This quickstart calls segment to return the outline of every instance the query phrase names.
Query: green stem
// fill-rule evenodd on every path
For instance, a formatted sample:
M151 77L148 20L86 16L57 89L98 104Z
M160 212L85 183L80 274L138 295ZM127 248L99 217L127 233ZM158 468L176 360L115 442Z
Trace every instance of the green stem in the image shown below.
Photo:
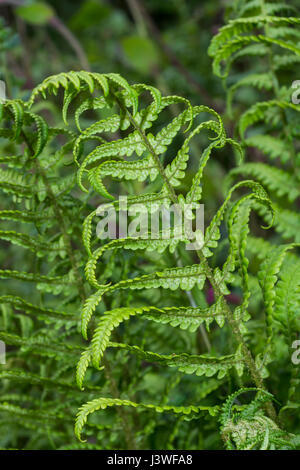
M73 271L75 275L76 283L79 294L83 303L86 299L86 294L82 278L74 255L70 237L67 231L64 216L53 192L45 171L41 166L38 160L36 158L35 164L38 171L41 175L49 197L51 199L56 217L61 229L65 248L69 257ZM129 413L125 410L121 410L117 406L121 421L122 419L125 435L125 439L129 449L136 449L136 445L128 419ZM112 395L116 398L120 397L117 386L110 370L109 364L104 357L105 372L110 388ZM31 153L34 154L34 152L30 142L23 130L22 135Z
M244 356L244 360L253 381L258 388L266 389L262 378L250 351L244 339L240 329L238 321L234 319L232 312L228 304L224 298L214 277L213 272L201 250L197 252L198 257L204 268L206 276L213 288L217 299L222 298L223 306L226 318L236 340L241 346ZM159 158L150 142L149 142L145 133L136 122L134 118L128 110L120 101L117 97L116 99L121 109L126 112L131 123L140 135L144 142L146 147L152 156L153 159L156 163L160 174L164 182L170 198L174 204L178 204L178 199L174 189L166 176L164 168ZM271 419L276 419L276 413L272 403L270 402L266 404L267 411Z
M82 280L77 262L75 258L71 241L69 234L68 234L64 216L60 207L53 192L44 169L41 166L37 160L36 165L45 185L48 195L52 201L53 205L54 212L59 223L63 238L64 245L72 266L78 291L78 292L83 303L86 298L84 286Z
M124 429L125 438L127 446L127 450L136 450L138 449L131 426L128 419L129 415L123 407L116 407L119 415L123 423ZM114 398L120 398L120 396L116 382L113 376L111 371L109 362L104 355L103 359L103 363L105 367L104 370L106 377L110 387L111 392Z
M44 183L47 191L47 193L52 202L54 211L56 218L59 223L61 230L63 238L65 248L70 260L73 271L75 275L75 279L78 290L80 296L82 301L84 302L86 298L84 287L77 263L74 255L70 237L69 236L65 222L65 219L62 211L53 192L45 171L42 167L36 158L35 163L37 170L42 177ZM21 133L32 155L34 155L34 151L30 142L27 136L22 129Z

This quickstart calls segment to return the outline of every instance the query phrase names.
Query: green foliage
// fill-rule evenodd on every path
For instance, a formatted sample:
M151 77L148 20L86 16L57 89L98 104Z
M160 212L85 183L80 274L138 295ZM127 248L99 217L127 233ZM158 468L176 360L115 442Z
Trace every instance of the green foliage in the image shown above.
M68 26L81 33L86 28L84 17L102 35L98 22L106 22L117 37L119 59L113 59L106 71L105 52L98 67L92 46L88 50L95 69L49 74L29 95L14 93L0 103L0 190L2 194L0 241L1 245L0 340L6 343L6 364L1 364L0 447L27 449L221 449L299 449L299 373L292 361L293 345L299 334L299 217L297 212L299 192L298 106L290 101L291 72L299 60L299 19L291 6L262 0L238 1L228 6L226 13L228 24L220 28L209 48L215 74L224 80L228 113L217 112L221 103L194 92L200 85L161 41L189 35L198 20L178 24L176 33L167 27L166 38L147 34L148 16L100 2L86 1L73 16ZM153 214L158 205L167 208L172 204L192 218L192 209L200 203L205 205L205 231L196 232L197 250L188 250L189 234L178 235L182 220L170 232L158 231L155 238L117 233L114 240L101 239L97 230L99 204L104 211L113 208L118 222L122 217L125 195L129 210L137 203L142 214ZM18 16L31 23L46 25L58 6L34 3L15 10ZM178 42L178 57L185 57L196 77L200 74L197 45ZM188 18L189 6L178 6L173 1L177 16ZM125 10L137 24L136 31L128 28L128 19L117 13ZM151 1L151 11L172 9ZM202 82L208 83L204 59ZM204 1L207 18L212 19L210 9ZM185 99L174 92L182 88ZM217 77L209 90L217 89ZM176 73L186 78L182 83Z
M255 399L241 411L232 413L232 408L234 401L240 394L257 390L252 388L246 388L238 391L228 397L223 407L220 418L222 425L222 432L226 445L227 449L232 450L236 449L241 450L291 450L296 448L298 443L296 436L282 431L274 421L264 415L262 408L264 403L271 398L272 400L272 395L263 390L259 390Z
M297 302L298 282L297 272L298 262L298 255L292 255L288 250L297 248L299 228L298 205L299 187L299 146L297 142L299 134L298 117L299 107L293 99L294 64L299 61L298 34L298 19L292 8L277 3L262 0L250 2L239 2L228 12L231 19L212 40L209 51L214 61L214 71L223 78L227 93L228 116L236 122L235 134L240 136L246 153L247 162L231 170L227 178L228 186L239 178L248 177L259 181L268 191L272 200L275 213L272 236L261 246L261 240L252 240L248 250L250 257L250 266L255 267L257 258L263 260L257 276L263 294L266 323L266 351L257 361L264 367L267 363L283 364L287 372L287 386L281 396L288 404L281 409L287 424L291 418L283 412L293 408L296 422L299 422L299 406L294 403L297 398L297 365L289 362L288 358L293 342L298 337L299 327L296 319L299 313ZM274 425L261 422L263 432L252 445L246 436L252 427L244 430L245 442L234 442L238 448L248 444L252 448L260 445L264 448L277 448L284 444ZM263 207L257 208L258 213L268 224L271 220L270 214ZM273 386L282 389L283 376L279 375L278 379L272 378ZM246 63L246 71L240 75L238 69ZM237 427L229 432L242 432L237 421ZM255 64L251 59L252 53L257 55ZM270 438L273 429L275 433L274 441ZM253 428L259 428L258 422ZM261 43L258 47L255 42Z
M265 45L261 55L259 66L259 73L253 74L250 66L241 79L228 88L228 110L230 114L238 123L237 128L251 159L251 149L256 148L263 154L262 158L266 163L256 162L250 162L232 172L232 177L239 175L256 178L270 191L271 196L278 197L279 211L286 209L285 205L286 197L293 203L298 197L298 182L299 178L297 146L296 141L299 131L296 118L300 107L292 103L292 85L293 79L291 74L287 83L284 70L287 64L293 65L293 60L299 53L298 48L293 46L293 35L297 30L298 18L285 15L289 12L282 5L262 0L261 2L253 2L250 11L242 2L234 13L240 17L229 21L212 40L209 50L214 59L214 70L220 76L220 62L224 61L225 72L222 76L227 79L231 69L236 61L244 59L251 41L263 41ZM232 101L237 90L244 87L250 87L258 90L256 102L244 111L238 106L234 112L232 108ZM268 93L268 100L263 99L261 93L264 89ZM275 218L275 228L280 232L280 222ZM295 205L291 205L291 210L297 211ZM267 164L267 158L271 158L271 164ZM269 15L275 11L278 16ZM258 31L264 34L253 35Z
M53 15L53 10L48 4L40 2L36 2L29 5L19 6L16 10L17 15L29 23L41 25L46 23Z

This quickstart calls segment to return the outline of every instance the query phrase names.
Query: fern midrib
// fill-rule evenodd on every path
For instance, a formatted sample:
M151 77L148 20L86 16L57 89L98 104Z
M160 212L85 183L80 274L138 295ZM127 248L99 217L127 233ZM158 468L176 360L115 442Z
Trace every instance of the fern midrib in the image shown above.
M52 202L54 211L56 217L59 222L62 232L64 244L70 260L75 276L79 294L83 302L85 301L86 295L85 297L84 285L83 285L76 260L74 256L71 241L65 223L64 217L62 213L46 174L44 170L41 166L37 158L35 160L35 164L38 171L41 175L47 191L48 195ZM30 142L26 134L22 128L21 133L32 155L34 155L34 151Z
M244 359L253 381L258 388L266 389L259 371L253 358L251 352L245 342L239 327L238 321L234 319L231 310L221 292L218 284L215 280L212 270L207 260L201 251L197 250L196 252L200 262L202 263L207 278L210 282L215 292L217 300L221 298L227 320L237 341L241 346L245 357ZM129 111L120 101L116 96L116 100L122 111L126 113L132 125L139 133L157 165L158 170L166 186L170 198L174 204L178 205L178 199L176 194L166 175L163 167L157 155L147 137L143 131L136 122L134 118ZM272 403L268 402L266 405L269 416L274 420L276 416L276 413Z
M71 241L65 225L65 220L51 187L46 174L36 158L35 163L42 177L49 196L53 204L55 214L60 224L62 232L64 244L70 260L75 275L78 291L82 301L84 303L86 299L86 294L84 286L75 257L74 256ZM137 448L132 435L131 428L129 424L128 417L130 414L128 411L118 407L117 411L124 425L124 434L129 448ZM107 376L111 392L114 398L119 398L120 396L112 374L110 370L109 363L103 358L105 365L104 369ZM21 132L26 143L31 153L34 154L33 149L23 129Z

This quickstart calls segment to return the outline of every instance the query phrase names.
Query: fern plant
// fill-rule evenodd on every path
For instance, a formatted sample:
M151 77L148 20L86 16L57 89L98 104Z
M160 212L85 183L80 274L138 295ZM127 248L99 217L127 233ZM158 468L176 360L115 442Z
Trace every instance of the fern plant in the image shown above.
M227 136L221 117L207 106L192 106L188 100L177 96L163 97L156 88L143 84L131 85L118 74L100 74L81 71L65 73L49 77L34 89L28 102L6 100L2 105L2 138L6 139L6 154L1 157L1 188L5 194L5 206L0 215L7 224L0 237L7 242L10 256L0 275L5 281L5 294L1 296L2 312L0 337L7 345L7 366L1 366L2 392L0 410L6 430L2 447L41 448L212 448L221 447L221 436L236 447L295 448L298 440L282 429L264 379L267 373L263 359L264 343L253 344L247 328L252 291L246 254L251 210L265 210L272 224L274 207L261 183L246 178L230 188L217 212L207 220L205 233L196 232L201 248L191 252L185 249L190 240L187 236L179 239L171 232L169 238L124 237L105 242L96 237L97 206L106 201L121 215L123 205L117 195L127 196L128 208L137 203L150 212L156 204L167 206L204 203L203 174L210 157L222 149L242 159L243 152L238 142ZM271 345L274 323L275 284L286 253L296 245L279 246L260 267L259 279L266 313L266 330ZM237 420L221 408L225 398L244 385L252 385L258 393L253 405L234 404ZM62 121L54 128L40 98L58 94L59 103L63 91ZM252 440L235 437L238 430L258 427ZM243 296L238 306L230 304L230 292L241 287ZM190 150L193 141L199 146L195 169L191 164ZM169 121L167 110L175 105L182 110ZM215 436L210 443L201 427L212 429ZM16 245L25 249L27 254L20 259ZM71 426L77 410L75 437ZM236 393L224 406L231 409ZM215 299L210 303L207 293L211 288Z
M56 442L68 443L73 437L73 415L82 398L71 378L80 353L80 336L77 330L78 318L77 313L84 298L80 269L82 262L82 252L73 248L80 245L81 222L83 218L84 200L80 206L76 205L75 174L67 170L70 160L68 156L75 141L75 134L65 129L48 125L42 116L29 109L25 102L7 100L1 104L1 138L6 140L1 157L1 190L4 196L1 214L1 238L4 247L0 274L2 286L1 298L1 340L5 342L7 350L7 366L1 366L1 423L2 431L1 446L16 447L25 439L25 448L40 448L57 446Z
M237 123L235 133L241 140L243 147L246 151L246 162L239 167L231 170L228 176L229 185L241 178L248 177L260 182L268 191L272 200L275 213L273 229L265 241L260 237L252 238L247 247L255 268L257 259L265 259L261 267L265 268L274 262L275 274L281 265L278 282L274 280L273 286L269 299L270 305L265 310L267 316L271 315L273 319L272 334L269 330L270 353L265 355L265 362L270 362L270 371L280 363L287 373L286 387L280 386L282 399L287 402L281 416L287 423L299 426L299 374L297 365L291 362L293 344L299 334L299 305L298 301L299 279L298 275L299 257L286 251L288 246L277 246L287 242L292 247L299 242L299 216L298 212L299 192L299 106L294 99L297 75L294 74L300 59L299 37L299 20L296 9L292 6L277 2L261 0L249 2L238 1L228 13L232 17L211 41L209 53L213 59L214 72L223 80L227 96L227 117ZM271 216L260 206L258 213L269 224ZM265 283L265 272L261 271L258 275L259 284ZM277 381L277 388L282 382L281 375Z

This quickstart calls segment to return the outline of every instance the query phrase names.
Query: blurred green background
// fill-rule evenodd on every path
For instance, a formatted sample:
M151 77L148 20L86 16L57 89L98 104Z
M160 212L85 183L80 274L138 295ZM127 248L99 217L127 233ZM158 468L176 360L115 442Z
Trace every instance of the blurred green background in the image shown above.
M208 0L101 0L36 2L17 0L0 0L1 23L6 26L1 32L1 77L7 84L8 96L12 98L25 97L28 90L48 75L70 70L89 69L100 72L114 71L124 75L130 81L152 83L166 93L176 93L188 97L195 103L215 104L222 108L222 91L220 81L212 76L211 63L206 52L211 38L222 24L226 1L212 2Z

